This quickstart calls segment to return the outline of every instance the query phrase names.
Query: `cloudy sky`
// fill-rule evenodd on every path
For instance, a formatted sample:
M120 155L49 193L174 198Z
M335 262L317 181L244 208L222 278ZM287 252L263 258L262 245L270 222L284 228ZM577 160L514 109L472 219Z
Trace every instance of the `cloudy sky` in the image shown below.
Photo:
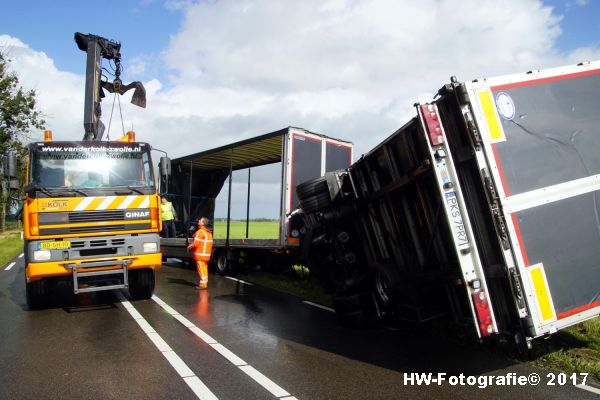
M428 101L452 75L465 80L600 59L600 5L598 0L335 0L305 1L267 0L205 1L179 0L108 1L89 3L66 1L44 2L26 0L4 4L0 36L0 49L7 53L24 86L37 90L41 110L46 114L47 127L63 140L82 138L83 99L85 56L73 42L74 31L89 32L123 42L123 81L142 80L147 88L148 108L138 109L122 99L124 128L135 129L139 138L167 151L174 158L293 125L355 142L355 159L405 123L413 114L414 101ZM257 193L257 218L270 213L262 201L276 193L265 189ZM113 97L103 100L104 123L108 125ZM120 135L121 119L112 117L111 137Z

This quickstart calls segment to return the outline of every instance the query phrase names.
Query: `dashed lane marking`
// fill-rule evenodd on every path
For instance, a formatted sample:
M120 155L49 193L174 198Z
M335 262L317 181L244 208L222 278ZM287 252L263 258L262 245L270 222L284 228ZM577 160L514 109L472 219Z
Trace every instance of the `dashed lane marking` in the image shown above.
M312 301L301 301L304 303L312 306L315 307L331 312L335 312L335 310L329 307L324 306L320 304L311 302Z
M16 264L15 262L11 262L5 269L7 271L11 269L12 269L12 267Z
M228 276L225 276L223 277L246 285L253 286L254 284L249 282L243 281L243 280Z
M580 385L576 385L577 388L591 392L600 395L600 389L583 384L578 384Z
M18 258L22 258L24 255L24 253L21 253L18 257Z
M144 332L184 381L196 395L200 400L219 400L210 390L194 373L187 365L172 349L143 317L133 306L130 302L126 300L122 293L116 292L118 298L123 306L141 328Z
M190 321L181 315L174 309L155 295L151 298L168 313L204 341L225 358L245 373L256 382L275 396L282 400L298 400L270 379L261 373L210 336ZM229 279L237 280L234 277Z

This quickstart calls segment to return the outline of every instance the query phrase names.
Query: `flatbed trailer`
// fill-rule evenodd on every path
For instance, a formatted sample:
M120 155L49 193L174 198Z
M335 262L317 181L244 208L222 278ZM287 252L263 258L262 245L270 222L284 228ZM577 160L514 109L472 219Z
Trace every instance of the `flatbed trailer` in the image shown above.
M186 249L191 233L189 228L194 227L199 217L204 216L214 222L215 200L226 184L228 202L225 238L214 238L212 261L217 271L223 273L240 264L277 264L290 265L298 260L299 237L301 227L291 214L298 206L298 199L294 189L296 184L322 175L326 172L349 166L352 161L352 143L294 127L288 127L277 131L172 160L169 183L163 182L163 187L182 221L176 238L161 238L162 256L190 260L190 255ZM251 202L250 195L252 167L280 163L280 188L278 201L278 230L276 238L249 238L249 230ZM230 233L232 196L246 196L246 237L233 237ZM247 193L233 193L232 188L232 172L248 169Z
M600 85L600 62L595 62L460 83L454 77L429 104L416 104L416 116L347 169L327 174L318 185L319 179L299 185L298 190L318 187L309 194L328 193L321 207L304 214L307 231L301 243L308 266L334 288L334 308L345 323L361 323L383 317L422 322L444 315L478 339L503 334L523 344L600 314L600 118L597 95Z

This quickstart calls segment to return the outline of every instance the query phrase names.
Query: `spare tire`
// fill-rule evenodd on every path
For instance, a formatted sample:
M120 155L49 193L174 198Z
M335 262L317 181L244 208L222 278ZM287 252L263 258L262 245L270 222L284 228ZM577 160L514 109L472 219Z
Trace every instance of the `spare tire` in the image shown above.
M313 196L324 193L329 193L329 190L326 178L323 176L317 178L309 180L297 185L296 190L299 199L302 200L307 198Z
M326 192L309 197L300 201L300 206L305 213L309 214L323 209L327 207L331 204L331 199L329 193L330 192Z

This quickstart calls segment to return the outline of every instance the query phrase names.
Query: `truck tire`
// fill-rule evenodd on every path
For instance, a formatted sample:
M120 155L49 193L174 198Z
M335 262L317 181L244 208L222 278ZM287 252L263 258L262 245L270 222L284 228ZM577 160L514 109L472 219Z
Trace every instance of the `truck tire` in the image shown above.
M329 193L330 192L326 192L311 196L305 199L300 201L300 205L303 211L308 214L312 213L316 211L321 210L327 207L331 204L331 199Z
M41 307L45 302L48 296L48 292L47 281L43 280L33 281L28 283L25 279L27 305L28 305L30 309L36 309Z
M220 275L225 275L230 271L231 267L231 263L227 256L226 252L220 252L216 254L216 259L214 264L215 266L215 272Z
M149 269L143 269L141 270L133 270L129 271L129 287L130 297L134 300L143 300L151 298L153 294L155 286L155 274L153 270Z
M391 264L383 264L375 263L373 266L373 292L379 308L384 312L389 311L398 295L399 287L401 279L396 270L395 266Z
M373 325L378 319L377 306L370 292L363 292L349 295L334 296L332 300L332 304L341 325L349 327L363 327Z
M326 178L322 176L299 184L296 188L296 192L300 200L302 200L315 195L323 193L329 193L329 190Z

